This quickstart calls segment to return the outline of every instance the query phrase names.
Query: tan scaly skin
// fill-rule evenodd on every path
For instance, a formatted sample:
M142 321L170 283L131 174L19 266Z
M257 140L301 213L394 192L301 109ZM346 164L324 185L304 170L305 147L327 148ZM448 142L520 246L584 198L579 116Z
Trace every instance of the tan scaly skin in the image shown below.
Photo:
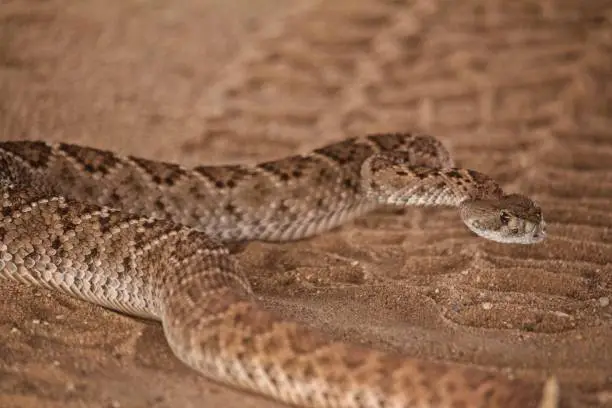
M381 206L442 205L458 207L462 219L472 231L493 241L528 244L541 241L546 235L540 209L524 195L505 195L496 183L479 172L454 168L450 156L439 141L426 135L388 134L348 140L318 149L311 153L252 166L203 166L189 170L173 164L150 161L79 146L38 142L0 142L0 189L3 207L0 216L0 276L60 291L109 308L161 321L169 344L178 358L211 379L295 405L317 407L556 407L557 383L551 378L545 386L457 365L428 362L329 340L324 334L279 318L261 309L253 298L248 280L238 269L223 243L250 240L288 241L318 234Z

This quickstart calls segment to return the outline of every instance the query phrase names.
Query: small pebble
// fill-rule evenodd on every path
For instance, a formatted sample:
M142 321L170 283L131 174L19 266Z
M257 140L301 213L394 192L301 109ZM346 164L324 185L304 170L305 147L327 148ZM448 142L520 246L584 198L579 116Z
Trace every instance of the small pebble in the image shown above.
M610 303L610 299L607 297L600 297L598 300L600 306L603 307L607 307Z
M493 306L493 304L489 302L483 302L485 303L481 303L483 304L481 305L484 310L491 310Z
M40 324L40 320L38 319L33 319L32 322L34 324Z

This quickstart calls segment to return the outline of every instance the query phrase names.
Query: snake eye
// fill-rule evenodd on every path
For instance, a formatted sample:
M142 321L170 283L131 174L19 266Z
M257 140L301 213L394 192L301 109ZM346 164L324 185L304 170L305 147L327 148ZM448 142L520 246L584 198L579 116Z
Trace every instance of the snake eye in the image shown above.
M500 213L500 220L503 225L507 225L509 222L511 218L510 214L503 210Z

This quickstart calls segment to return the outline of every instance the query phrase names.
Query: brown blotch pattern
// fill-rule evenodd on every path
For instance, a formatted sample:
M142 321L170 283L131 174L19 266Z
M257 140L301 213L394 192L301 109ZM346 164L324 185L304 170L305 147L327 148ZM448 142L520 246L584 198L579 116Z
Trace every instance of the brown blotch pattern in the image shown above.
M243 181L258 175L258 172L254 169L247 166L236 165L222 166L200 166L193 168L193 171L203 176L213 184L216 188L223 189L230 189L234 188Z
M333 160L339 165L344 168L355 170L359 168L365 159L375 152L372 146L366 143L360 143L358 139L350 139L327 146L319 149L315 149L314 152Z
M9 142L3 142L1 149L10 153L21 159L33 168L36 169L41 168L45 168L53 157L52 146L44 142L40 141Z
M110 152L88 147L84 148L80 146L71 144L58 144L58 149L65 154L70 157L82 166L83 170L91 174L100 173L98 174L106 175L120 163L118 156Z
M144 170L154 183L161 185L169 186L169 187L174 185L187 176L188 172L177 164L160 162L153 161L134 157L129 157L140 169Z

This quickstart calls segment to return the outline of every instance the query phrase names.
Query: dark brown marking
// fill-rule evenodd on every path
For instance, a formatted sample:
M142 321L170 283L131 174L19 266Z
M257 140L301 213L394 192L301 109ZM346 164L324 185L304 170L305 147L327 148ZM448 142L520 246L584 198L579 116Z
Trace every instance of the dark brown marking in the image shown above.
M88 196L95 196L95 187L92 185L85 185L83 189L85 195Z
M312 362L308 360L304 362L303 372L305 377L307 378L311 378L315 377L317 373Z
M436 171L426 167L422 167L418 166L420 167L413 167L412 170L415 176L421 180L422 180L428 177L437 173Z
M81 164L86 171L93 174L98 173L105 175L109 173L111 169L117 166L120 162L117 156L112 152L70 144L63 144L63 143L58 146L63 153L72 158L80 164Z
M342 180L342 186L347 189L354 191L358 191L357 190L359 187L359 183L358 183L354 180L349 178L345 178L347 179Z
M287 205L285 200L283 200L279 203L278 210L278 211L282 213L287 212L290 210L290 207Z
M206 196L204 191L200 186L199 184L194 184L189 187L189 194L193 196L194 198L198 199L202 199Z
M342 166L349 165L351 169L355 171L360 167L364 160L370 156L374 151L371 145L359 142L353 138L315 150L314 152L323 156L327 157Z
M199 166L194 168L193 170L204 177L216 186L218 185L229 188L235 188L242 180L253 177L256 177L258 174L256 170L247 166L235 165L222 166L224 167L212 166Z
M57 208L57 212L61 217L66 216L70 211L70 209L67 204L63 206L58 206Z
M284 345L282 341L277 337L279 336L271 336L268 338L263 342L262 349L266 354L270 355L274 355L279 352L278 351L283 349Z
M100 231L104 234L110 232L112 228L118 225L123 222L128 222L134 220L140 220L142 217L138 215L133 215L125 216L124 214L117 212L112 212L106 217L102 217L98 218L98 223L100 227Z
M285 182L288 181L293 173L301 174L300 167L300 158L296 156L293 160L280 160L267 162L257 165L257 167Z
M454 169L452 170L451 170L446 173L449 177L456 178L462 178L463 176L458 170Z
M99 252L98 248L95 247L91 249L91 250L85 257L85 263L89 264L90 263L99 256Z
M100 227L100 231L103 233L107 233L110 229L112 226L111 220L110 217L100 217L98 221L98 223Z
M233 216L237 219L239 220L243 218L241 213L238 207L231 203L227 203L224 207L224 210L229 214Z
M375 157L371 160L370 165L370 169L373 175L374 174L375 174L382 170L387 169L389 165L389 160L386 159L388 158L379 157Z
M324 167L319 170L316 179L315 177L315 182L322 184L333 182L336 178L338 174L337 173L334 169L328 167Z
M278 172L276 165L278 163L274 162L265 162L257 165L257 167L264 170L268 172L277 174Z
M133 162L147 173L155 183L162 185L171 186L175 185L182 177L186 176L187 172L178 165L173 163L160 162L134 157L129 157Z
M479 183L485 182L490 180L489 177L486 176L482 173L469 169L468 168L467 172L471 178L475 181Z
M278 379L274 376L270 376L268 377L271 383L276 390L280 389L279 388L279 384Z
M406 145L408 140L412 139L412 135L409 133L390 133L388 134L373 134L366 136L369 140L379 147L380 151L395 151L402 147Z
M27 141L13 142L7 141L9 142L4 142L0 145L0 149L7 151L18 157L34 168L42 168L47 166L52 156L52 147L43 142L37 141Z
M409 149L421 155L426 156L435 157L439 156L440 150L442 147L441 142L431 136L427 135L417 135L411 139L408 145Z

